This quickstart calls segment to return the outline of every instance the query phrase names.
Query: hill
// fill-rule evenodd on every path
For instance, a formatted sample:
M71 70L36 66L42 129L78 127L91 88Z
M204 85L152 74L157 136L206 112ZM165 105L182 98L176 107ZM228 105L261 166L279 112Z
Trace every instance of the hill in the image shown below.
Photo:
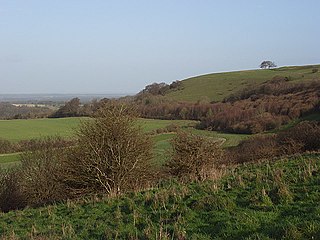
M308 154L301 157L293 157L272 162L267 162L248 164L224 171L225 175L220 179L198 183L181 184L173 181L164 183L160 186L141 192L131 193L117 197L96 197L52 205L45 207L5 213L0 213L0 234L5 239L135 239L320 239L320 208L318 203L320 198L320 190L319 186L320 176L320 154Z
M211 101L221 101L226 97L244 88L262 83L272 79L273 77L278 76L287 77L289 81L299 82L300 81L307 81L316 79L320 79L320 70L319 72L320 65L309 65L305 66L294 66L271 69L264 69L229 72L209 74L194 77L182 80L182 90L170 91L165 95L175 100L182 101L196 102L206 97ZM318 69L318 72L313 72L313 69Z

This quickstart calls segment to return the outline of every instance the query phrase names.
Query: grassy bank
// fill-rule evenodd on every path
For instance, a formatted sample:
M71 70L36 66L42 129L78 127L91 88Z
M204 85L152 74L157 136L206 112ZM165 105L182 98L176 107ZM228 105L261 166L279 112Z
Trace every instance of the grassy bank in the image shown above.
M320 209L319 205L320 195L320 154L309 154L303 156L262 163L249 164L225 171L225 175L221 180L198 183L191 183L184 185L174 182L168 182L156 188L142 192L127 194L117 198L96 198L60 204L34 209L4 213L0 214L0 234L7 237L13 237L51 239L320 239Z

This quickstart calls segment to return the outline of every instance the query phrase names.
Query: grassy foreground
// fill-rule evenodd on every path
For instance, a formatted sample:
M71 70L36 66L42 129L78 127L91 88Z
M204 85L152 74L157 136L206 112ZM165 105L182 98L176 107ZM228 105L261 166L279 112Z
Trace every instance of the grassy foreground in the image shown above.
M225 175L219 180L200 183L192 183L184 185L174 182L168 182L159 187L142 192L127 194L117 198L95 198L44 207L36 209L28 209L0 214L0 234L4 237L18 238L65 239L320 239L320 154L309 154L302 157L296 157L269 162L250 164L226 171Z
M312 74L312 69L317 68L319 71L320 65L316 65L312 66L300 66L284 67L267 70L253 70L229 72L210 74L190 78L182 81L184 87L182 90L169 92L167 96L175 100L191 101L192 102L203 99L203 97L207 97L211 101L220 101L231 94L236 92L246 87L262 83L276 76L288 77L289 81L308 81L320 78L320 71Z

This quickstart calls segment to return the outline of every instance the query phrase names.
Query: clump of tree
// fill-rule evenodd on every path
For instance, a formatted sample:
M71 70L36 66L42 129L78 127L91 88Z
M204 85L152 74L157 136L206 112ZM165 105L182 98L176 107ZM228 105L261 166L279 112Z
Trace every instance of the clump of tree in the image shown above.
M183 131L177 133L176 137L172 141L172 151L173 151L171 159L169 159L165 166L168 172L171 176L176 177L182 181L189 181L191 180L202 181L208 178L217 168L222 155L221 142L211 138L200 136L185 132L181 132Z
M151 139L141 131L140 127L136 123L136 112L131 107L120 104L107 104L96 112L93 120L83 122L77 133L78 141L75 147L71 149L68 157L63 161L63 181L68 190L75 196L87 194L98 193L117 194L144 186L149 183L152 179L152 143Z
M17 106L10 103L0 102L0 119L21 119L40 118L44 118L50 116L53 112L53 110L47 107L39 106L32 107L21 105L22 106Z
M69 101L65 103L66 104L62 106L50 117L55 118L70 117L74 117L79 116L80 110L80 99L78 98L74 98Z
M267 60L268 61L264 61L260 64L260 68L264 69L268 69L277 67L277 66L274 62Z
M151 94L152 95L164 95L170 90L178 90L182 88L182 82L178 80L177 81L173 81L171 84L167 84L163 82L161 83L155 83L148 85L139 93L138 92L138 96L141 95Z

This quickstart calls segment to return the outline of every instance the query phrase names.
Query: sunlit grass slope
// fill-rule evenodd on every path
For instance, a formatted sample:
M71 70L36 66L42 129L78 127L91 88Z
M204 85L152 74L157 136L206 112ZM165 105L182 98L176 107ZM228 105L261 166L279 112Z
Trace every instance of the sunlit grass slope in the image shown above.
M14 211L7 213L0 213L0 234L6 239L133 239L320 239L320 208L319 204L320 194L319 182L320 160L319 154L310 154L303 156L262 163L248 164L226 172L225 176L220 180L186 184L181 184L174 182L164 183L159 187L142 192L131 193L118 197L97 199L97 198L59 204L34 209L30 208L22 211Z
M278 76L288 77L292 81L306 81L316 79L320 79L320 69L320 65L311 65L307 66L300 66L284 67L268 70L257 69L259 70L253 70L229 72L209 74L190 78L182 81L183 85L183 89L181 90L169 92L167 96L175 100L188 101L194 102L202 99L206 97L211 101L220 101L231 94L251 85L262 83L273 78L273 77ZM319 69L316 73L311 72L314 69Z

